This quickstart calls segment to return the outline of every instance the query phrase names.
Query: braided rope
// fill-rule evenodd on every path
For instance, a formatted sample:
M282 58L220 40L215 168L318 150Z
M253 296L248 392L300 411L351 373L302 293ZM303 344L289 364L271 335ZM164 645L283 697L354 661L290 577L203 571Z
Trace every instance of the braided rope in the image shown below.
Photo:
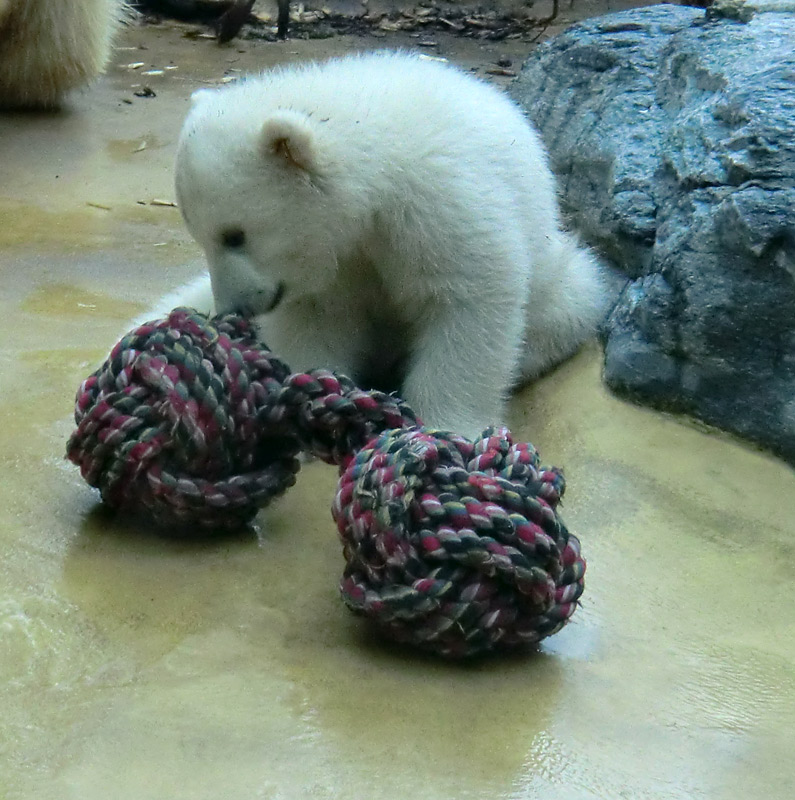
M564 479L558 470L540 468L538 455L530 444L513 444L508 429L488 429L475 443L451 434L421 429L387 431L360 451L342 474L333 507L347 563L341 584L342 597L351 609L371 618L392 638L451 656L465 656L499 647L526 646L558 631L570 617L583 590L584 564L577 539L568 532L554 511L564 490Z
M365 391L360 389L348 378L326 370L319 369L304 373L293 374L286 379L284 387L271 406L260 415L260 422L280 422L289 426L300 438L303 449L329 463L343 465L376 433L386 429L412 427L419 423L412 409L400 398L377 391Z
M585 567L577 539L566 530L556 511L566 483L558 469L542 467L532 444L514 444L507 428L488 429L474 443L454 434L424 429L409 406L392 395L359 389L350 379L323 369L291 375L289 367L259 343L249 322L234 315L210 319L190 309L176 309L166 319L144 324L121 339L100 369L81 384L75 403L76 428L67 445L67 455L110 507L149 513L155 521L171 529L210 530L240 526L296 481L299 451L308 452L340 467L341 476L333 507L347 565L339 588L350 609L371 619L386 636L452 657L532 644L558 631L572 615L582 592Z
M295 436L283 436L279 448L262 448L255 417L281 387L290 370L280 360L258 346L248 323L240 318L222 318L216 326L187 309L178 309L165 320L142 325L120 340L102 367L82 383L74 407L77 426L67 445L67 457L79 466L86 482L99 489L104 502L112 507L135 510L145 508L162 526L197 526L201 528L230 528L250 520L258 509L293 485L299 466L295 457L301 448Z

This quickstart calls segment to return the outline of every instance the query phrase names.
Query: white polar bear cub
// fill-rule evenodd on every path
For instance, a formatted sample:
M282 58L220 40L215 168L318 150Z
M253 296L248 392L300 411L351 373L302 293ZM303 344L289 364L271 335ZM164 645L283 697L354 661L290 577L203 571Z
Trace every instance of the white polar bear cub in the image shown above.
M473 437L501 419L508 390L569 355L594 332L605 309L605 293L596 260L561 229L555 184L540 140L519 109L502 92L450 66L402 53L380 52L277 70L218 89L198 91L181 133L176 164L176 189L186 224L207 255L216 310L254 313L262 339L295 370L330 366L368 385L374 374L401 375L401 393L429 425ZM202 306L196 295L184 300Z

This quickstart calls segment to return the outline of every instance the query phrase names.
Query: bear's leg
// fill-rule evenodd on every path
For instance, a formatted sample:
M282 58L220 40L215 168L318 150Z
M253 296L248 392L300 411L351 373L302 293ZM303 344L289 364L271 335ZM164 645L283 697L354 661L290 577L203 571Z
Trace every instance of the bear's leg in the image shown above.
M209 274L204 273L196 278L159 298L146 312L139 315L133 320L132 325L137 326L147 322L166 317L175 307L189 307L208 315L215 313Z
M538 376L570 356L586 341L595 335L608 307L608 290L598 262L588 250L579 246L574 238L564 233L560 233L551 242L548 250L537 258L526 314L526 324L523 344L517 372L517 383L526 382Z
M505 399L511 381L522 330L522 309L518 297L511 307L502 306L495 317L494 307L487 303L446 303L432 308L426 315L410 361L402 393L428 426L456 432L473 439L489 426L501 424Z

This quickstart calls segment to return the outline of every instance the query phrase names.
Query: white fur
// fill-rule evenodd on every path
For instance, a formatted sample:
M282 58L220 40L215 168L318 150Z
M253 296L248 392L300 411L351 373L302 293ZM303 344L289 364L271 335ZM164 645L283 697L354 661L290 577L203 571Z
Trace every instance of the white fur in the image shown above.
M284 285L283 301L256 319L263 339L295 369L332 366L359 380L373 367L406 369L401 392L428 424L472 436L502 419L504 399L515 382L531 378L572 353L593 332L604 311L605 294L596 260L561 229L554 182L540 140L520 111L502 92L451 67L399 53L375 53L278 70L216 90L198 92L183 128L177 154L176 187L185 222L206 253L218 310L243 309L256 313L268 309ZM221 234L238 229L246 234L243 247L224 247Z
M65 92L88 83L103 71L109 58L111 42L121 20L128 12L124 0L0 0L0 107L45 107L57 105Z

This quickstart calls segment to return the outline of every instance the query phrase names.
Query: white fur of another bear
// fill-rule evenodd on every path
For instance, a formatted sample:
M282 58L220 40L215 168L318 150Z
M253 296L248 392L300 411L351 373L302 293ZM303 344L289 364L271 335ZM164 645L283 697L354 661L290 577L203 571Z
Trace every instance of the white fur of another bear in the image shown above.
M0 107L50 107L58 104L66 92L90 82L104 70L110 55L112 41L122 20L131 14L124 0L0 0Z
M374 368L391 369L403 365L402 393L429 425L473 436L502 419L505 398L514 384L533 377L569 355L594 332L605 310L605 292L595 259L561 229L555 186L541 142L519 109L502 92L454 68L407 54L384 52L280 69L218 89L198 92L182 130L176 162L176 189L186 224L207 255L216 309L255 312L262 339L296 371L320 366L338 369L359 380ZM199 307L210 303L195 289L185 300Z

